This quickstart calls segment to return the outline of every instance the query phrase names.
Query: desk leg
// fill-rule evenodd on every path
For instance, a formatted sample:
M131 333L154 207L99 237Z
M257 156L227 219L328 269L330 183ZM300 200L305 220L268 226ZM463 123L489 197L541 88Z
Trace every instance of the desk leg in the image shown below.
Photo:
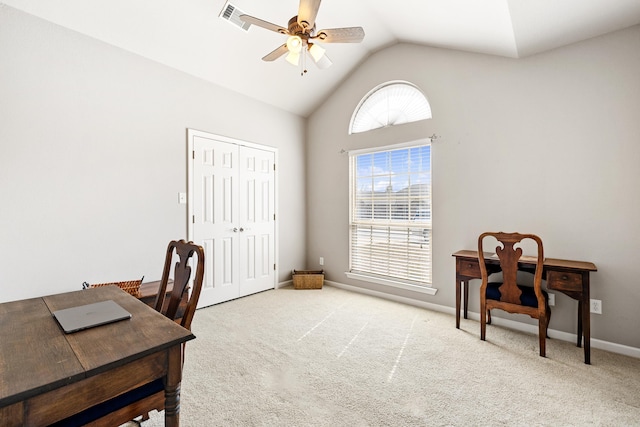
M584 300L582 298L578 300L578 319L577 340L577 347L582 347L583 329L583 320L582 316Z
M461 282L462 281L457 278L456 279L456 328L460 329L460 314L461 294Z
M468 308L469 286L469 280L463 280L458 277L456 279L456 328L460 329L460 312L462 308L465 320L468 318ZM461 299L463 305L461 308Z
M581 305L582 309L582 320L584 343L584 354L585 364L590 364L590 292L589 273L583 273L583 293Z
M582 322L583 326L584 346L584 354L585 364L590 364L590 319L589 300L587 297L582 303Z
M468 319L468 309L469 289L469 280L465 280L463 283L464 287L464 319Z
M179 427L180 400L180 394L182 370L182 350L181 345L172 346L168 351L168 368L165 386L165 426L174 427Z

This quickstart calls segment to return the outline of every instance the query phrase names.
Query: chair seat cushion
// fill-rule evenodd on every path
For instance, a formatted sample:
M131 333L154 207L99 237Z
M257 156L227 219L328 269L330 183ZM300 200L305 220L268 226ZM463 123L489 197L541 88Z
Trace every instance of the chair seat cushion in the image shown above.
M522 292L520 298L521 304L525 306L537 308L538 304L537 298L535 294L534 288L529 286L518 285L518 287ZM499 301L501 297L500 286L503 284L499 282L495 282L493 283L488 283L487 286L486 295L487 299L495 300ZM542 291L546 301L548 299L548 295L546 291Z

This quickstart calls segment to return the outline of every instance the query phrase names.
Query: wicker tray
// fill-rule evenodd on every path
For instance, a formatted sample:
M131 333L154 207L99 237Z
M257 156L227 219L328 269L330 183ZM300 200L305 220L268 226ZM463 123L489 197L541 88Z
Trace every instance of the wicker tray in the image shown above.
M294 289L321 289L323 285L324 278L324 274L323 270L319 270L314 271L310 270L293 270L293 275L292 273Z
M136 280L130 281L114 282L97 284L91 284L89 288L94 288L99 287L113 285L120 287L123 290L127 292L137 298L141 297L140 296L140 286L143 279Z

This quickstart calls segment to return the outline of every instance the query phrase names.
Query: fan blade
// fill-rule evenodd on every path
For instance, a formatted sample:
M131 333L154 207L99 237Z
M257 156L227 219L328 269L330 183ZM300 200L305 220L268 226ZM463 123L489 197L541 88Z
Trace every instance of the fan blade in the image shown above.
M312 29L314 26L321 0L300 0L299 8L297 17L297 21L299 25L305 29Z
M316 39L324 43L358 43L362 41L365 35L364 31L362 27L347 27L345 28L337 28L320 30L312 39Z
M249 15L240 15L239 18L244 22L251 24L253 24L271 31L277 32L283 34L288 34L288 30L280 26L260 19Z
M283 44L283 45L277 48L262 58L263 61L273 61L277 59L287 53L288 51L286 44Z

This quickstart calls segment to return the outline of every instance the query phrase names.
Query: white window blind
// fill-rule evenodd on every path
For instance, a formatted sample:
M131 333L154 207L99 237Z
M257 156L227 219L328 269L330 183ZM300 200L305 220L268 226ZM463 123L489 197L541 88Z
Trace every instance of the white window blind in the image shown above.
M350 193L351 197L350 222L350 272L366 274L419 286L431 286L431 233L431 167L430 144L371 152L350 154Z

